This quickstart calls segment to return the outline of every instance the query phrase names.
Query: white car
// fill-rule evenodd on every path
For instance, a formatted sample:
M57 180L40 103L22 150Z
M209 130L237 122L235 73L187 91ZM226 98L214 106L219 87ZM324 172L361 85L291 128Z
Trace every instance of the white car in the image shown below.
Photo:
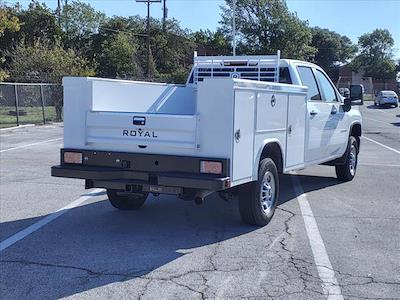
M237 195L239 199L239 210L244 223L260 226L266 225L270 221L279 202L279 174L286 173L319 164L334 166L339 180L351 181L356 174L362 123L360 112L354 100L362 101L362 86L351 86L349 98L344 99L324 71L317 65L302 61L281 59L279 54L269 56L195 57L193 68L185 85L89 78L64 78L64 147L61 151L61 164L52 168L52 176L85 179L85 188L105 188L112 206L122 210L135 210L142 206L149 195L170 194L201 204L207 195L216 192L228 197Z
M377 106L383 106L388 105L398 107L398 102L399 102L397 94L393 91L389 90L383 90L378 93L374 101L374 105Z

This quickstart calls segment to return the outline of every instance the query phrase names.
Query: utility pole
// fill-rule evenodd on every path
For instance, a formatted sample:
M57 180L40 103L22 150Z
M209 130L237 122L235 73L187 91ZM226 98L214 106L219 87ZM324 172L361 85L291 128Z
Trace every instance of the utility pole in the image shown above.
M168 16L168 11L166 3L167 0L163 0L163 31L166 32L166 20Z
M58 24L59 27L61 27L61 0L58 0L57 7Z
M69 26L67 25L69 25L68 22L68 0L65 0L65 6L64 4L65 10L65 30L68 37Z
M233 20L232 36L233 40L233 56L236 56L236 0L233 0L233 10L232 14Z
M150 78L150 61L151 57L150 56L151 52L150 41L150 1L148 0L147 3L147 78Z
M160 0L136 0L136 2L140 2L148 4L147 5L147 67L146 74L148 79L150 76L150 61L151 55L150 57L151 52L150 43L150 7L151 3L159 3L162 1Z

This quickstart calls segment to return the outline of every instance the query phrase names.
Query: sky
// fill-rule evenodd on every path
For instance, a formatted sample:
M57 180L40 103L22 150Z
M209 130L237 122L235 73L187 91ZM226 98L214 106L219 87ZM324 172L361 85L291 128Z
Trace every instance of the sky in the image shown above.
M308 20L310 26L317 26L335 31L350 38L355 42L357 42L358 37L364 33L370 32L377 28L389 29L396 43L394 53L397 58L400 58L400 0L288 0L287 3L290 11L297 12L298 17L303 20ZM178 19L182 26L192 30L207 29L215 30L218 26L221 11L220 6L224 4L224 0L167 0L168 12L168 17ZM146 16L147 12L145 3L136 3L135 0L82 0L88 2L98 10L105 12L108 16L117 15L125 16L136 15ZM151 4L151 16L159 18L162 16L162 4L158 3ZM56 8L57 0L40 0L52 8ZM25 7L29 4L30 0L18 0ZM15 3L18 1L10 0L5 1L9 3Z

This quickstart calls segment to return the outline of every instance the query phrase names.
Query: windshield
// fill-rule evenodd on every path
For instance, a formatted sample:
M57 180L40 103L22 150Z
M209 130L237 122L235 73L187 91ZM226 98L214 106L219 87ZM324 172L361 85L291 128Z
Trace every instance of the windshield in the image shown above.
M387 97L392 97L396 96L396 93L392 91L384 91L383 93L382 91L382 96Z

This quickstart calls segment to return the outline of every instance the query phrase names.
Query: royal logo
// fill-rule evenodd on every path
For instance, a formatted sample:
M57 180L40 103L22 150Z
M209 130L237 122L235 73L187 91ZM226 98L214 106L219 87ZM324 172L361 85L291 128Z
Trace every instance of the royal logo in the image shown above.
M138 137L159 138L158 137L154 131L147 131L140 128L137 130L123 130L123 136Z

